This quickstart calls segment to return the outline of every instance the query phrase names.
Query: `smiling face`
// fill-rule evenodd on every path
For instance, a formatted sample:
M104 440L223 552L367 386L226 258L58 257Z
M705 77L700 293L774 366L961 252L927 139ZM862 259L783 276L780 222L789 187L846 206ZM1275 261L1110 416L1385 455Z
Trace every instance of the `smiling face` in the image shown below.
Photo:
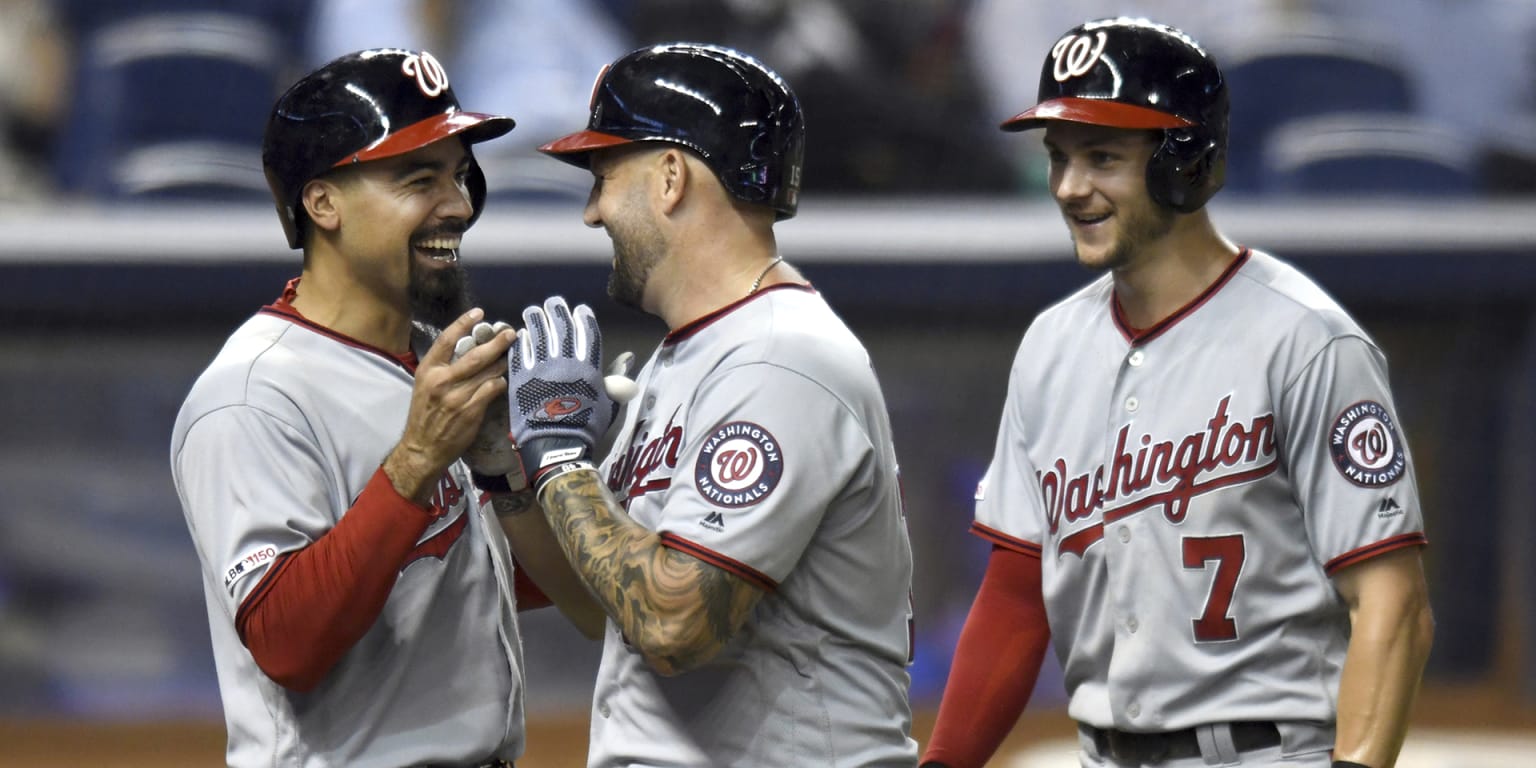
M1118 270L1135 264L1153 243L1170 234L1177 214L1155 203L1147 192L1146 166L1157 145L1156 132L1105 127L1064 121L1052 121L1046 128L1044 140L1050 159L1049 187L1063 214L1072 237L1078 261L1091 269Z
M438 328L448 324L469 306L464 274L458 262L461 239L473 210L466 182L470 160L462 140L443 139L408 153L345 167L331 175L339 190L338 201L342 224L338 243L357 281L391 304L407 304L413 316Z
M582 218L588 226L603 227L610 237L614 250L613 267L608 286L608 294L619 303L644 310L644 294L651 275L666 253L666 242L646 200L647 158L653 156L655 150L633 147L597 150L593 152L590 167L595 180Z

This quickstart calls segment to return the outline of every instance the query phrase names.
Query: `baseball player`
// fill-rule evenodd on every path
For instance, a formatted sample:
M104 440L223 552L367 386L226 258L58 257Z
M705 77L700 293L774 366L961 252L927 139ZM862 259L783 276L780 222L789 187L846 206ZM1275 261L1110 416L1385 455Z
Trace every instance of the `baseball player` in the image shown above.
M1025 334L1014 362L993 460L977 491L975 532L994 548L960 641L924 766L979 767L993 753L1027 702L1048 642L1054 637L1085 766L1338 765L1386 768L1397 758L1434 627L1419 554L1426 541L1413 468L1389 387L1385 357L1359 326L1311 280L1272 255L1233 244L1215 229L1204 205L1221 186L1229 99L1220 69L1194 41L1176 29L1139 19L1090 21L1067 32L1052 46L1040 76L1039 103L1002 124L1005 131L1044 128L1052 191L1072 235L1078 262L1104 275L1039 315Z
M503 135L514 127L510 118L461 111L439 62L428 53L383 48L343 56L305 77L278 99L266 128L262 158L289 246L304 249L302 274L237 330L192 387L175 422L170 455L174 481L202 567L214 652L228 731L229 766L307 766L507 765L523 751L523 668L516 610L550 602L514 563L510 546L552 598L583 590L539 515L501 515L504 497L527 496L526 483L509 465L492 466L508 453L502 360L514 333L481 324L478 349L471 332L484 313L468 308L458 259L461 236L483 210L486 184L469 145ZM500 431L500 444L480 436L484 423Z
M602 378L600 333L590 311L555 298L524 312L526 325L507 365L512 432L551 529L609 618L592 709L589 766L818 766L915 766L917 754L908 704L912 567L888 414L868 354L823 298L778 256L772 225L797 210L804 137L802 112L786 83L756 60L726 48L679 43L632 51L605 68L595 86L588 128L545 145L543 151L590 170L596 179L584 219L607 230L615 245L611 296L663 319L670 331L637 376L638 395L626 409L608 458L595 468L591 452L615 416Z

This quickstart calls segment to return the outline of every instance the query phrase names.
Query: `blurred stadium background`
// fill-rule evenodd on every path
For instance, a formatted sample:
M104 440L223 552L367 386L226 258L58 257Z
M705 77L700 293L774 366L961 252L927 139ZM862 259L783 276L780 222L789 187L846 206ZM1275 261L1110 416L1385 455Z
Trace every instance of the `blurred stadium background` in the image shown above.
M1071 261L1066 232L1044 192L1038 137L1000 134L995 124L1031 103L1043 54L1058 33L1092 15L1142 14L1182 27L1216 53L1234 87L1229 188L1212 205L1217 222L1235 239L1297 262L1350 308L1387 351L1402 418L1416 460L1432 546L1425 553L1440 628L1403 766L1530 766L1536 738L1536 428L1536 0L1096 0L1060 5L1021 0L204 0L0 0L0 328L0 485L12 508L0 516L0 766L220 764L224 737L197 566L166 467L170 425L189 384L230 331L298 271L298 255L284 248L259 169L260 128L280 87L338 53L379 44L430 48L444 61L466 108L512 115L520 123L511 136L477 150L493 189L488 211L466 240L464 257L484 306L503 318L551 292L595 304L616 349L650 350L664 329L604 298L609 242L578 222L588 180L532 148L582 122L591 80L603 63L640 44L683 38L736 45L781 71L800 94L810 127L802 214L779 227L782 248L864 337L875 359L895 421L917 561L918 658L912 673L917 736L925 738L987 547L966 534L972 489L989 459L1013 348L1033 314L1090 277ZM582 764L588 696L598 652L552 615L526 614L531 751L521 765L543 768ZM998 765L1071 765L1060 680L1049 669Z

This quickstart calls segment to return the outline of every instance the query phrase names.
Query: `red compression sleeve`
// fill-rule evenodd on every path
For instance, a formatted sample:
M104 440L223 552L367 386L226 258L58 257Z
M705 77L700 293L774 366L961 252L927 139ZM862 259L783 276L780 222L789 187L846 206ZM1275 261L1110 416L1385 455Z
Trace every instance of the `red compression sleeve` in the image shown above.
M554 604L552 599L547 596L537 584L520 566L516 566L514 572L513 586L518 613L550 606Z
M959 639L935 726L922 762L936 761L954 768L980 768L993 755L1024 709L1033 690L1050 637L1041 589L1041 562L1039 558L994 545L985 574Z
M400 567L432 520L427 511L400 496L381 467L335 527L304 548L281 556L242 604L236 616L236 630L260 668L277 683L297 692L311 691L378 618L398 575Z

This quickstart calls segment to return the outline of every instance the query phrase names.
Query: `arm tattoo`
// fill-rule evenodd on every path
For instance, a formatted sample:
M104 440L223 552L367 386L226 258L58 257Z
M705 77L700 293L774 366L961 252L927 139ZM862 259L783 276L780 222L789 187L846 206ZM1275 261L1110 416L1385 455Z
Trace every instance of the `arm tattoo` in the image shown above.
M508 518L521 514L537 507L535 495L531 488L511 493L493 494L490 498L497 518Z
M733 574L662 545L658 535L631 520L611 499L595 471L573 471L551 480L544 491L544 507L550 526L574 567L627 637L665 675L689 670L713 657L736 632L761 596L761 591Z

